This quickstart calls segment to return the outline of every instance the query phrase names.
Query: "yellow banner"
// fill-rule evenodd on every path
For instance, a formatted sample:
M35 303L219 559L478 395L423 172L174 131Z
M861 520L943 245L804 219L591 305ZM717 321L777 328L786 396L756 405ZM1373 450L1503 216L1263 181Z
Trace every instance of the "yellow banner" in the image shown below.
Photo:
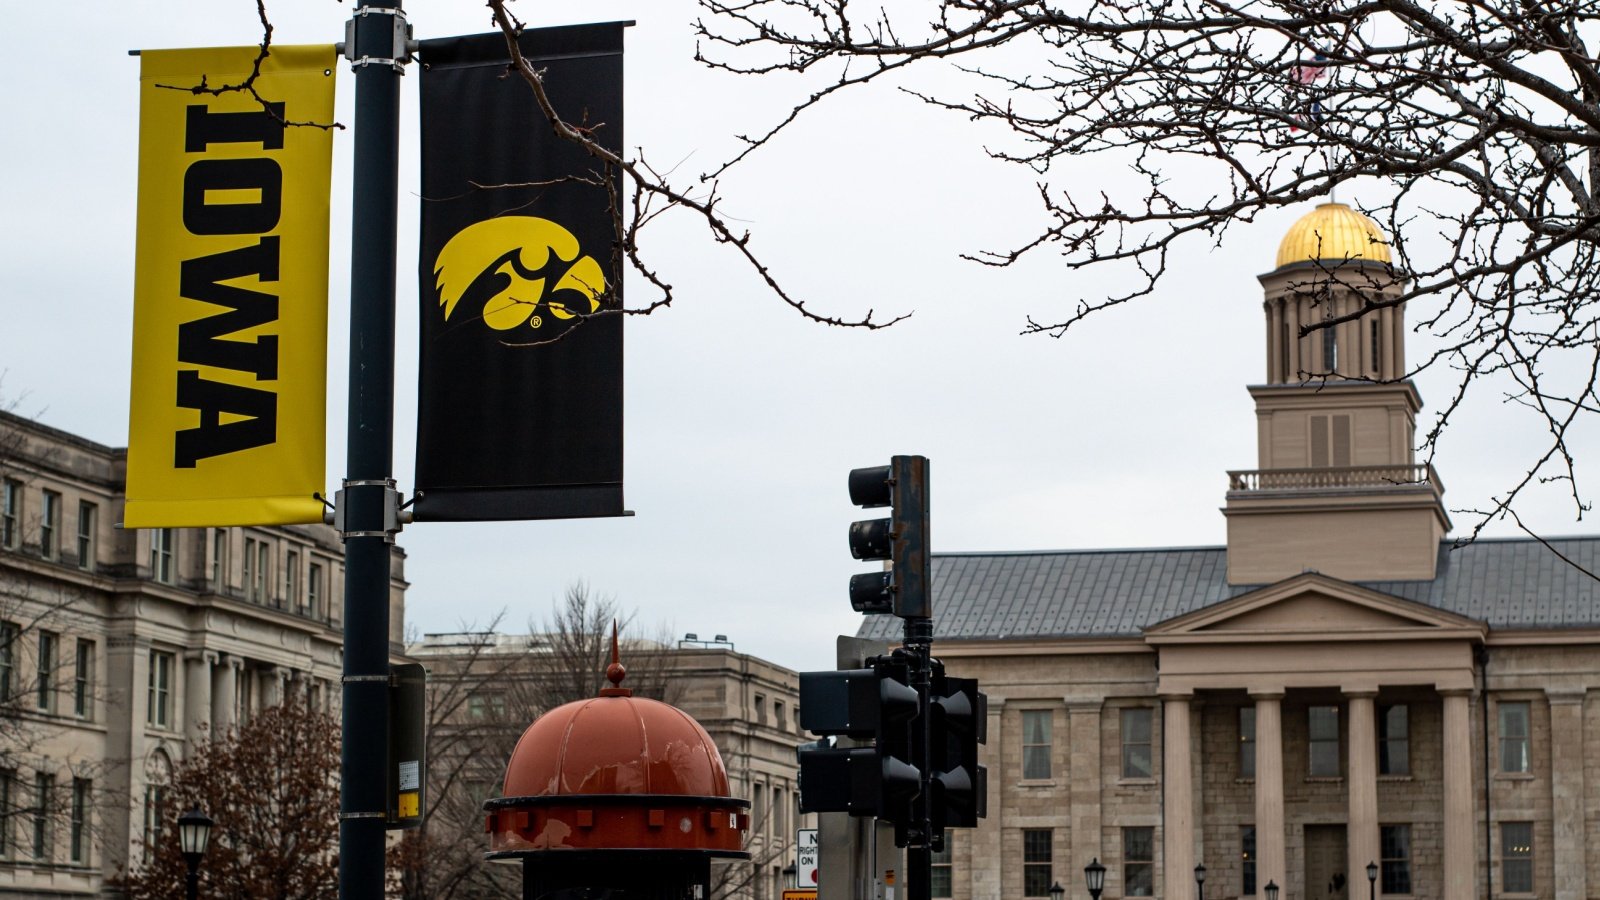
M322 504L311 495L324 489L329 201L332 131L306 123L332 123L336 50L327 46L273 46L250 91L228 91L215 96L190 89L244 83L259 52L255 47L142 52L133 363L125 527L155 527L309 523L322 521Z

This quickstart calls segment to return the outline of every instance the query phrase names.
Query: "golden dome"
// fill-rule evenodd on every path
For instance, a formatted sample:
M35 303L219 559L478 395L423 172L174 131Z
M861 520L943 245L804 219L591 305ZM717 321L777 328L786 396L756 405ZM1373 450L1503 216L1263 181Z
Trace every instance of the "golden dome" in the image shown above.
M1392 262L1389 245L1383 231L1374 220L1342 203L1330 202L1318 206L1291 226L1280 243L1276 260L1276 267L1304 261L1322 259L1342 260L1357 259L1385 263Z

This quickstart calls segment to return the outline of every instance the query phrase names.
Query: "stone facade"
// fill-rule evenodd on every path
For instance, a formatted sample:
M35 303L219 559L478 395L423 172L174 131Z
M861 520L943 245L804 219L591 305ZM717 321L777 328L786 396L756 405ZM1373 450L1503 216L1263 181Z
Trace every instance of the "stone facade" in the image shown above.
M161 783L194 745L293 693L329 711L337 708L342 660L342 549L335 532L325 527L121 529L125 452L0 412L0 699L0 897L101 896L106 877L140 860L145 840L177 838L160 832ZM391 577L392 646L399 651L404 609L404 554L395 549Z

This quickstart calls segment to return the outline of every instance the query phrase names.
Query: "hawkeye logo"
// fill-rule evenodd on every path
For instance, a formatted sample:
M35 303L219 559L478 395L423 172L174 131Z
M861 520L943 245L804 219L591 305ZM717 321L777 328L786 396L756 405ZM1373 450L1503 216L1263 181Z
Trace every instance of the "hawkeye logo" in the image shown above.
M467 297L469 310L478 313L489 328L505 332L526 324L536 330L545 324L544 313L562 321L598 311L607 284L601 267L591 256L582 255L578 239L557 222L530 216L504 216L473 223L450 238L435 260L434 272L445 319L449 320L458 304ZM479 310L477 298L486 295Z

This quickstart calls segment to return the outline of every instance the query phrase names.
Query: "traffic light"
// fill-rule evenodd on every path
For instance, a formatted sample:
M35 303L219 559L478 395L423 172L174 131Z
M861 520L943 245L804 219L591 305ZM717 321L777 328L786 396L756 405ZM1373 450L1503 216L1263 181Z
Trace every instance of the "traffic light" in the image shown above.
M978 680L945 675L941 664L934 662L929 695L929 740L928 765L930 776L929 814L935 841L941 841L945 828L976 828L978 818L987 816L986 768L978 764L978 745L986 743L987 704L985 695L978 691Z
M824 739L799 748L800 778L800 807L802 812L846 812L858 816L874 816L897 824L911 821L912 803L921 791L921 776L913 754L913 732L919 721L917 692L907 684L908 665L892 656L870 659L871 668L826 672L807 672L800 675L801 726ZM838 746L838 736L862 742L862 746Z
M853 522L849 539L852 555L859 560L890 560L889 570L855 575L849 584L852 607L862 613L889 613L906 618L932 618L929 565L928 460L920 456L894 456L889 465L851 470L848 483L852 503L865 508L891 507L890 517Z

